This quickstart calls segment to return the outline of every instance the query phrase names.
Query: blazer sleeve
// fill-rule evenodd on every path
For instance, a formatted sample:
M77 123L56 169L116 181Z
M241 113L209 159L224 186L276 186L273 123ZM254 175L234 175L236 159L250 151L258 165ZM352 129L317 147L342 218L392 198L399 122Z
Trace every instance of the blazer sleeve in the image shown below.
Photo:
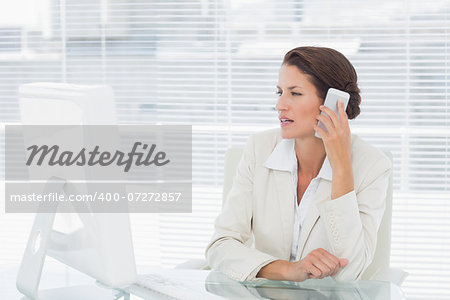
M235 280L242 281L256 280L256 276L260 269L269 263L278 259L270 255L250 247L245 244L252 237L252 210L253 188L253 181L255 166L255 147L254 136L250 136L238 166L232 186L221 211L215 222L215 231L211 240L206 249L206 258L210 267L215 270L219 270Z
M392 170L392 165L390 160L382 154L379 159L375 161L367 173L359 188L344 195L336 199L323 202L319 206L320 216L326 224L326 230L334 255L341 258L347 258L349 261L348 265L340 270L334 277L337 281L344 281L360 279L364 271L372 261L376 247L378 229L382 219L386 205L385 200L390 174Z

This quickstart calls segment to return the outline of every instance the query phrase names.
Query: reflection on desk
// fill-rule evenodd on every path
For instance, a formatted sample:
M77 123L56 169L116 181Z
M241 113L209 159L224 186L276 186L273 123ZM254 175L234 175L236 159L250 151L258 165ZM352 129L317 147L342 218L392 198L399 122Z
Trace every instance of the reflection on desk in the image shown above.
M397 300L405 299L404 295L399 287L388 282L374 281L337 282L329 277L321 280L313 279L298 283L291 282L264 280L253 282L238 282L217 271L170 269L155 269L146 271L147 275L141 275L137 284L127 289L130 293L136 294L140 297L146 299L164 299L168 296L175 299L242 299L312 299L316 300L329 299L358 300L362 299L373 300Z
M390 300L405 299L404 295L399 287L388 282L372 281L360 281L348 283L338 283L330 278L319 280L309 280L301 283L264 280L256 282L238 282L217 271L172 269L153 267L138 267L138 273L142 274L138 283L124 289L125 295L132 294L125 297L131 300L146 299L180 299L184 300L217 299L310 299L318 300L325 299L343 299L347 300L360 299ZM44 271L40 286L40 291L58 288L66 289L66 300L70 295L74 296L79 292L85 292L87 286L91 288L95 287L97 291L88 293L90 297L84 297L80 299L99 299L95 297L100 287L89 277L59 263L48 261L44 266ZM0 299L25 299L17 290L15 286L15 279L17 275L18 266L0 266ZM104 289L105 295L108 291L112 297L107 299L117 299L116 291ZM62 298L48 297L53 300Z
M383 300L390 300L405 299L404 295L400 288L388 282L374 281L337 282L329 277L320 280L314 279L308 280L304 282L294 282L265 280L256 282L238 282L217 271L211 271L206 280L205 285L208 292L230 299L241 299L245 298L264 299L309 299L320 300L324 299L349 300L358 300L369 299L374 300L378 299Z

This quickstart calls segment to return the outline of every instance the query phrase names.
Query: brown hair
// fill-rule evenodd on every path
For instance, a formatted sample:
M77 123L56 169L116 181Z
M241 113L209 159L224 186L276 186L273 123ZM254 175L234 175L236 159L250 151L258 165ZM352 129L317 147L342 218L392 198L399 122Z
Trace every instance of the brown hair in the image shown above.
M345 56L334 49L322 47L300 47L290 50L284 57L283 64L295 66L302 72L308 75L312 84L316 87L319 97L324 100L328 89L332 87L349 93L350 97L346 112L349 119L355 119L360 113L360 109L359 105L361 104L360 90L357 83L357 75L353 66Z

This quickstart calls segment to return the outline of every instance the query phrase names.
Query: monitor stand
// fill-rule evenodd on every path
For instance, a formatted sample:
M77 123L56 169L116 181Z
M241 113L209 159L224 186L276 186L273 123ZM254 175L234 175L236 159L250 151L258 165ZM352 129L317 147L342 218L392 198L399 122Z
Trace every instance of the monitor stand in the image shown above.
M129 294L115 289L107 289L103 286L75 286L46 290L39 292L39 285L44 264L53 231L53 226L58 203L54 202L52 203L46 203L44 211L42 204L39 208L35 218L17 276L16 283L17 289L27 297L21 299L37 299L41 300L60 299L70 300L75 299L85 299L106 300L123 298L125 300L129 299ZM66 180L52 176L48 181L44 189L44 193L54 192L58 192L66 193L70 187L66 184Z
M87 286L83 285L78 286L73 286L61 288L42 290L39 293L39 298L31 298L26 296L20 299L23 300L62 300L60 299L69 300L91 299L94 300L112 300L112 299L116 300L121 299L126 300L130 300L130 294L124 291L117 290L113 289L107 289L92 285Z

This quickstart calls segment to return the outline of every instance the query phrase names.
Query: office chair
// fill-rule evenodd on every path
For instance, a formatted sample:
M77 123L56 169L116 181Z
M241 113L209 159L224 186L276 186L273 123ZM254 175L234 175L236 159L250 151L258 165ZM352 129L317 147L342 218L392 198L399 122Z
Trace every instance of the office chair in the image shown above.
M379 280L392 282L400 286L408 275L409 274L401 269L390 267L391 234L392 215L393 195L393 172L391 172L386 197L386 207L377 235L377 244L372 263L367 268L363 274L362 279L369 280ZM384 154L393 162L393 157L391 152L387 150L383 150Z
M362 275L362 279L367 280L373 280L388 281L400 286L408 274L408 273L400 269L390 268L391 223L392 214L393 176L391 171L386 198L386 207L380 227L378 231L377 240L377 245L372 263L368 267ZM224 180L222 198L222 207L231 188L236 171L237 166L243 153L243 148L232 147L227 150L225 159ZM177 266L176 268L201 269L208 269L207 264L205 260L191 260ZM392 155L389 151L384 151L391 161L393 160Z

